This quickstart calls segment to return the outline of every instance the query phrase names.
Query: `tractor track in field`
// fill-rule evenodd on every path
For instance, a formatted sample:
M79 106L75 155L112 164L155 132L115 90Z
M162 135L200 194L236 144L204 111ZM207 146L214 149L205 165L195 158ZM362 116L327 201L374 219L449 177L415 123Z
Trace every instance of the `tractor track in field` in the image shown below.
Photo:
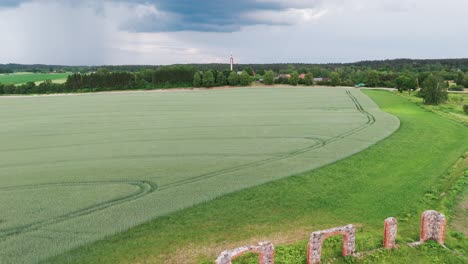
M57 183L47 183L43 184L6 187L0 188L0 192L5 191L12 191L34 189L52 187L61 187L80 186L93 185L126 184L138 187L138 190L128 195L119 197L87 207L45 220L35 222L25 225L10 228L0 229L0 241L16 235L37 230L47 226L66 221L70 219L90 214L113 206L135 200L145 196L157 190L158 187L155 183L148 181L90 181L88 182L79 182Z
M367 119L366 123L356 128L331 138L324 140L317 138L309 138L318 141L318 143L287 153L283 155L262 160L249 163L220 170L207 173L190 178L178 181L164 185L161 185L159 189L157 189L161 191L179 186L215 177L224 174L237 171L243 169L254 167L266 164L272 162L281 160L299 155L309 151L321 148L331 143L349 136L354 134L374 124L376 120L374 116L370 113L365 110L354 95L348 90L345 92L354 104L357 110L363 114Z
M345 90L348 96L354 104L358 111L367 117L367 122L356 128L331 138L325 140L313 137L306 137L306 139L315 140L315 144L283 154L270 158L207 173L190 178L159 186L151 181L109 181L54 183L5 187L0 188L0 192L32 189L59 186L76 186L95 185L118 184L128 184L139 187L137 191L131 194L106 201L62 215L52 218L12 228L0 229L0 240L4 240L10 237L24 233L38 230L44 227L62 222L78 217L88 215L108 208L116 205L136 200L156 191L162 191L179 186L196 182L239 170L258 166L296 156L312 150L321 148L329 144L354 134L374 124L376 120L374 116L365 110L351 92Z
M263 136L259 137L245 136L240 136L236 137L189 137L171 138L149 139L138 139L122 140L118 143L146 143L166 141L190 141L195 140L199 141L204 140L231 140L256 139L254 140L263 139L304 139L313 140L313 137L285 137ZM96 142L84 143L67 144L57 145L52 145L36 147L10 148L0 149L0 152L21 151L41 150L48 149L64 148L69 147L83 146L104 145L115 142L111 140L107 141L101 141ZM162 154L158 156L166 156Z

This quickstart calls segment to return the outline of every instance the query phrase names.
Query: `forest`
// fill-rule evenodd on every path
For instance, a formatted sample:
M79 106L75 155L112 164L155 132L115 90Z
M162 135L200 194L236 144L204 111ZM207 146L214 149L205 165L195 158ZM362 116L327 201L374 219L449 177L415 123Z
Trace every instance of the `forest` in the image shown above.
M59 84L48 81L38 84L32 82L20 85L0 84L0 94L36 94L72 92L87 92L117 90L173 88L178 87L209 87L230 85L235 86L247 86L253 82L268 84L316 85L333 86L354 86L359 84L368 87L381 87L396 88L400 90L412 90L422 86L429 76L434 76L446 88L453 90L461 90L468 85L468 59L415 60L407 59L395 59L397 60L363 61L354 63L330 64L243 64L235 65L235 71L229 72L229 64L195 64L160 66L133 65L111 66L76 66L0 64L0 73L7 74L18 72L72 72L65 83Z

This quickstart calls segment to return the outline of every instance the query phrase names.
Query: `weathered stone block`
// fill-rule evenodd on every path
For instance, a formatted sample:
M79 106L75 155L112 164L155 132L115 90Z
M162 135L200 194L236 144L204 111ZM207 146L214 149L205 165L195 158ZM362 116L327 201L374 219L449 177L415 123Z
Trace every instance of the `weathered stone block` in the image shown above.
M384 220L384 233L383 244L384 248L391 249L396 247L397 228L397 219L393 217L390 217Z
M423 243L428 240L436 240L439 244L444 245L446 229L446 219L444 215L434 210L428 210L423 212L421 217L420 238L420 242Z
M250 252L259 254L259 259L258 264L274 264L274 247L272 243L268 242L261 242L256 246L252 245L244 246L231 250L224 251L220 254L216 260L216 264L231 264L234 259L246 253Z
M343 235L342 255L347 256L353 254L355 250L355 227L352 225L348 225L346 226L340 227L319 231L313 232L310 237L308 245L307 256L307 263L310 264L320 263L321 261L322 245L324 240L330 236L339 235Z

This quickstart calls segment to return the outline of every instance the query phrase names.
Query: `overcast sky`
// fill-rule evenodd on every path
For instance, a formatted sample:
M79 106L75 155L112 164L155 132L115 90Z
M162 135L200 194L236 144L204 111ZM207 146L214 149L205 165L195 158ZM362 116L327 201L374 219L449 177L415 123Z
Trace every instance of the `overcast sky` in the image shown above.
M152 64L229 62L229 56L231 52L238 63L302 62L306 63L347 62L371 59L410 58L447 58L468 57L468 0L236 0L86 0L82 1L64 0L0 0L0 63L30 63L76 65L129 64Z

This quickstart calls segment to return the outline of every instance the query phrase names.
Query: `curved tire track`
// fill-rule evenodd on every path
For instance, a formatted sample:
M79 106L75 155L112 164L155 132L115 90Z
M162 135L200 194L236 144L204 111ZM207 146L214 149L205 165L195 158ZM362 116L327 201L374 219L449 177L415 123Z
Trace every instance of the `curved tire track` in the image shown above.
M347 89L346 93L353 103L358 111L367 117L367 122L356 128L331 138L325 140L313 137L307 137L307 139L316 141L312 145L274 157L258 161L245 164L207 173L190 178L181 180L158 187L155 183L148 181L107 181L85 182L55 183L9 187L0 188L0 191L11 191L56 186L73 186L94 185L99 184L103 185L108 184L130 184L138 187L138 191L126 196L120 197L100 203L56 217L49 219L35 222L30 224L12 228L4 229L0 229L0 239L3 240L9 237L20 234L37 230L43 227L66 221L70 219L86 215L120 204L141 198L157 190L164 190L214 177L247 168L258 166L272 162L281 160L292 157L317 149L321 148L331 143L352 135L374 124L376 120L374 116L365 110L354 95Z
M0 191L11 191L53 187L62 187L95 185L126 184L138 187L138 190L128 195L122 196L74 211L52 218L35 222L25 225L14 227L12 228L0 229L0 239L3 240L9 237L27 232L34 231L46 226L66 221L70 219L90 214L120 204L135 200L145 196L157 190L157 186L154 182L146 181L92 181L88 182L80 182L58 183L51 183L32 185L28 185L0 188Z
M224 174L237 171L242 169L254 167L266 164L272 162L281 160L299 155L309 151L321 148L331 143L352 135L374 124L376 120L374 116L370 113L365 110L354 95L348 90L345 92L354 104L357 110L364 115L367 119L366 123L356 128L326 140L318 138L309 137L307 138L320 142L301 149L296 150L279 156L266 159L241 165L229 168L211 172L200 175L194 177L181 180L161 186L159 189L160 191L172 188L186 184L191 183L218 176Z

